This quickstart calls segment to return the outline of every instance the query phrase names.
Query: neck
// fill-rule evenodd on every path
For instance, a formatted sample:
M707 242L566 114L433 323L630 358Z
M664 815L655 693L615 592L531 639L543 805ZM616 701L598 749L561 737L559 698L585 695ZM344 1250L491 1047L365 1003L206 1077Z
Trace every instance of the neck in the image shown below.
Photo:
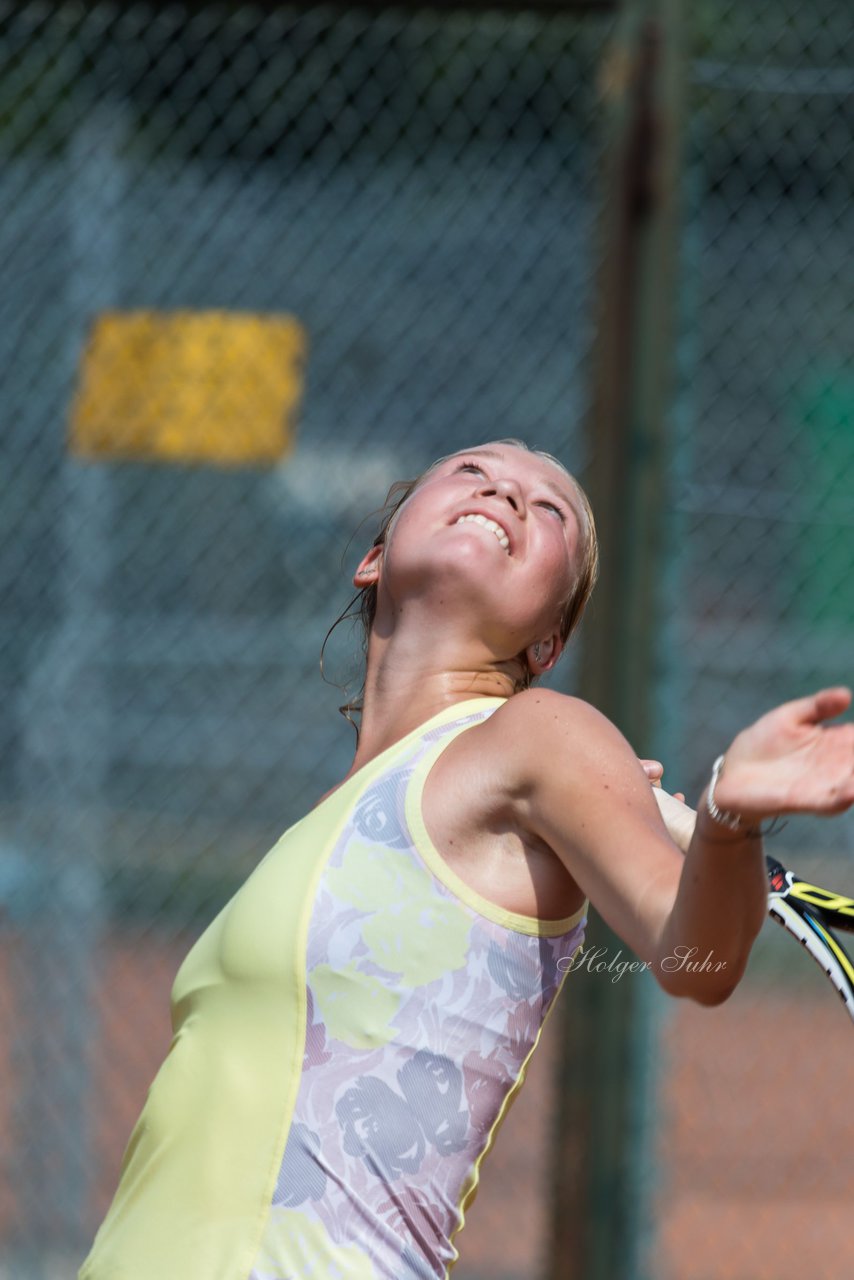
M409 666L386 645L383 652L377 653L378 646L372 638L368 660L358 745L350 773L362 767L381 752L446 708L471 699L493 697L507 698L516 691L518 677L517 664L486 665L482 668L444 665L426 670L421 664Z

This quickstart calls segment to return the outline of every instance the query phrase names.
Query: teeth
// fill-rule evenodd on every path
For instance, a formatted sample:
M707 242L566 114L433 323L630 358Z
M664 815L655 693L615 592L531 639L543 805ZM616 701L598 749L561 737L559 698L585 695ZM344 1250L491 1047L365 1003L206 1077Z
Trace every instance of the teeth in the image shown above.
M505 551L509 553L509 540L505 532L499 524L492 520L479 514L469 514L459 518L456 523L475 522L494 533L500 544Z

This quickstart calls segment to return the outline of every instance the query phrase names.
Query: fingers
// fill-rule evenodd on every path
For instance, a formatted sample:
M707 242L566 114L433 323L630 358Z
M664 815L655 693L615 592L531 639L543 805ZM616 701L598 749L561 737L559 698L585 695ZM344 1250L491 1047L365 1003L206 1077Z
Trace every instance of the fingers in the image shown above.
M659 781L663 775L663 765L658 761L645 759L641 759L640 762L647 776L652 782Z
M852 699L852 690L844 686L837 686L824 689L806 697L794 701L791 705L796 711L800 720L807 723L817 723L841 714L849 707Z
M660 761L642 759L640 762L645 772L653 787L662 788L663 766ZM685 802L685 794L681 792L675 792L673 797L684 804Z

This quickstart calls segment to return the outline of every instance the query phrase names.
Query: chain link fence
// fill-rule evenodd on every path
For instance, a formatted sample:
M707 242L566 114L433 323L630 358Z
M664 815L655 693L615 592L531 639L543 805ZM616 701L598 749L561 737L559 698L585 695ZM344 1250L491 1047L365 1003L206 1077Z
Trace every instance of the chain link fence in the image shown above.
M660 687L660 749L689 795L698 795L711 761L738 728L780 701L854 678L854 221L854 27L849 6L824 0L806 9L792 2L738 5L718 0L698 7L690 21L678 382L672 417L674 460L668 542L673 551ZM842 1005L816 966L769 923L755 948L747 978L731 1001L714 1011L669 1004L662 1036L658 1163L661 1178L654 1274L708 1280L787 1280L803 1271L802 1247L810 1248L810 1268L828 1278L852 1269L854 1254L848 1227L854 1180L854 1130L845 1116L830 1148L822 1136L823 1102L851 1083L850 1030ZM851 893L854 826L851 814L831 820L793 818L769 846L805 877Z
M348 770L353 733L336 713L343 694L321 682L317 662L324 633L351 596L348 582L369 532L353 533L395 480L416 473L439 454L499 435L519 435L580 462L596 207L596 72L609 18L334 8L26 3L2 6L0 99L3 394L2 664L13 696L3 700L2 849L0 858L7 1037L2 1066L6 1137L0 1195L2 1249L15 1278L73 1274L113 1191L123 1145L169 1039L168 988L188 944L282 831ZM277 466L221 468L174 459L81 459L67 449L69 416L98 316L139 313L292 315L306 334L309 352L294 449ZM343 627L326 654L330 679L359 686ZM512 1245L507 1264L529 1269L538 1241L530 1233ZM484 1267L502 1256L485 1231L479 1245Z
M0 977L6 1035L1 1052L0 1273L26 1280L72 1277L112 1193L124 1143L169 1040L168 988L187 947L279 834L350 767L353 734L335 712L344 695L318 676L320 641L349 598L348 579L371 527L355 532L393 480L414 474L439 454L496 436L519 435L583 472L593 433L586 437L603 138L597 77L614 18L605 11L547 13L278 6L36 3L0 4L2 495L0 510L0 661L9 692L0 705ZM854 603L854 304L851 231L854 36L843 0L735 6L712 0L691 13L679 333L658 732L671 781L696 796L712 757L754 713L824 682L850 681ZM854 1181L852 1134L822 1142L823 1120L798 1100L839 1086L845 1016L822 977L773 933L759 942L746 984L720 1011L667 1006L656 1058L660 1139L649 1163L662 1197L651 1230L649 1274L676 1280L787 1280L797 1272L791 1233L813 1231L838 1275L853 1258L843 1230ZM183 457L85 460L68 450L68 422L98 316L141 312L295 317L308 349L293 447L275 466L217 466ZM545 1275L552 1045L548 1038L508 1121L460 1243L459 1280ZM844 890L854 828L850 819L790 823L779 842L789 862ZM330 678L358 689L358 666L341 627L326 657ZM795 991L775 995L784 965ZM560 680L575 687L571 658Z

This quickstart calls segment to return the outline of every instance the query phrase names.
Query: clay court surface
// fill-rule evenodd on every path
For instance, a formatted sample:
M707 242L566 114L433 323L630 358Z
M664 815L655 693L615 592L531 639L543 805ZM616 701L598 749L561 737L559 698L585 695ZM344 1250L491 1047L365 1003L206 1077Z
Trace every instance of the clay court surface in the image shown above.
M658 1280L793 1280L854 1275L854 1137L852 1027L841 1003L817 971L790 996L748 979L728 1003L714 1010L676 1001L669 1007L660 1062L661 1113L658 1233L651 1273ZM114 1186L122 1150L150 1082L169 1044L168 997L174 975L191 939L160 943L126 933L103 944L98 995L102 1039L92 1049L96 1070L93 1115L98 1167L93 1223L103 1211ZM556 1038L561 1026L557 1017L549 1022L523 1088L485 1165L483 1185L458 1242L461 1256L454 1280L537 1280L541 1274ZM17 1203L14 1173L6 1163L0 1193L0 1231L6 1240L24 1207ZM8 1134L17 1087L10 1068L9 1037L3 1036L0 1123ZM8 982L16 966L8 939L1 954L7 1028L24 1015ZM57 1280L71 1280L75 1271L66 1262L56 1267Z

